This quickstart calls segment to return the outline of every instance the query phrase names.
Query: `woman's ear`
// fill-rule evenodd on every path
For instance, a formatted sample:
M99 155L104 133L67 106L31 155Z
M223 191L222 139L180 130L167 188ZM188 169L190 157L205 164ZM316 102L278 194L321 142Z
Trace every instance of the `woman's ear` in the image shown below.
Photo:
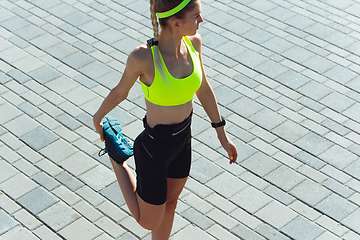
M176 30L180 28L180 24L181 24L179 19L174 18L174 19L170 21L170 24L172 28Z

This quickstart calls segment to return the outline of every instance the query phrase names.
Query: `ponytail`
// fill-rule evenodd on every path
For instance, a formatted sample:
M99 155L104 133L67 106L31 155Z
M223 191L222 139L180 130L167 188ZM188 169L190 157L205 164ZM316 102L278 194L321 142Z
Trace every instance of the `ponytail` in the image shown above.
M150 0L150 7L151 19L154 35L154 39L157 40L158 40L159 34L159 24L157 19L155 4L156 6L155 1L157 0Z

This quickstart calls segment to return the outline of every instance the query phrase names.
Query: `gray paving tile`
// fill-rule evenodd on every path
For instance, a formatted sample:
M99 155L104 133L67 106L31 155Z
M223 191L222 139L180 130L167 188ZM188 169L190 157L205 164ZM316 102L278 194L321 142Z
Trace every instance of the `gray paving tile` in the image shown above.
M267 97L263 96L262 96L258 98L257 97L256 101L261 104L273 111L277 112L278 111L282 108L284 107L273 100Z
M228 198L234 195L246 187L247 187L247 184L242 181L241 180L226 172L224 172L218 176L207 183L205 184L208 186L213 189L221 195L225 197L226 198ZM226 183L231 182L231 185Z
M332 193L327 189L311 180L307 179L302 183L297 186L290 191L290 194L312 206L316 205L318 203L324 199Z
M230 198L230 200L240 207L251 213L255 213L256 212L272 201L272 199L260 191L250 186L249 186Z
M289 69L278 63L277 62L270 60L268 60L258 66L255 67L256 70L261 72L262 73L266 76L272 78L270 79L275 79L279 76L287 71Z
M118 50L122 52L123 53L128 54L126 55L130 54L133 49L138 46L142 44L143 43L138 40L133 39L128 37L127 37L117 42L112 44L113 47Z
M73 131L74 130L82 126L81 125L81 124L68 114L64 113L56 118L57 122L58 121L68 128Z
M76 176L78 176L98 165L98 163L90 157L84 153L79 151L74 154L68 157L62 161L57 164L59 165L65 169L70 173Z
M342 48L346 48L347 47L357 41L356 40L356 39L347 34L337 31L326 38L325 40L330 42L335 45ZM341 30L343 30L343 28L341 25Z
M42 186L49 191L53 190L55 188L61 184L55 180L50 176L43 172L39 172L39 173L32 177L32 179L36 181L38 184Z
M33 118L35 118L43 113L43 112L36 107L31 104L27 102L26 102L22 104L17 107L28 115Z
M30 46L29 43L20 38L16 36L15 36L11 38L10 37L9 42L10 42L14 44L16 46L22 49L24 49Z
M107 198L108 199L113 203L120 207L121 206L125 204L125 200L121 192L118 182L115 182L100 191L100 194Z
M96 35L96 34L105 30L109 28L106 24L103 23L98 20L94 19L84 24L79 26L80 29L87 33L91 35Z
M308 130L292 121L287 120L275 128L270 131L272 132L278 136L292 143L296 142L298 140L303 137L310 132Z
M0 25L5 28L12 32L27 26L30 24L29 22L22 18L20 17L16 16L3 22Z
M83 218L79 218L79 219L72 223L68 225L64 228L59 231L59 235L60 234L66 239L93 239L102 234L103 231L102 231L87 220Z
M31 24L15 31L14 33L18 36L28 41L29 41L35 38L40 36L45 33L45 31L38 27L34 25Z
M309 220L301 216L299 216L294 220L284 227L281 231L283 232L294 239L298 239L307 240L316 239L316 237L320 236L325 230ZM303 230L306 229L306 231Z
M325 106L321 104L316 101L315 101L310 98L306 97L301 97L303 98L298 99L297 103L299 103L304 106L316 112L319 112L326 108L325 107Z
M274 128L279 125L286 120L284 117L277 113L266 108L264 108L250 117L249 120L256 124L257 125L266 129L266 130L270 130Z
M341 170L353 162L358 159L358 158L359 157L345 149L340 147L337 145L335 145L319 155L319 158L328 163Z
M336 92L334 92L332 93L320 100L321 103L338 112L341 112L348 108L355 103L355 101L343 95Z
M259 104L246 97L243 97L238 100L228 105L228 108L239 114L239 115L244 117L247 118L252 115L261 110L263 107Z
M319 170L326 165L326 163L322 161L318 158L313 156L310 154L306 152L303 151L301 152L295 156L296 159L316 169L317 170Z
M241 163L241 167L242 166L247 169L262 177L280 166L281 164L272 158L262 153L258 152L250 157L246 160Z
M119 83L119 79L121 79L121 74L117 72L113 71L112 71L96 79L96 82L101 84L109 89L111 89Z
M339 222L358 208L357 206L345 199L336 194L333 193L315 206L315 208Z
M5 104L0 105L0 112L2 113L0 116L0 124L2 125L11 120L21 115L22 113L22 112L12 105L8 103L3 103Z
M360 160L358 160L356 161L352 164L347 167L344 171L354 177L360 180Z
M235 19L234 17L227 13L222 11L218 11L217 14L212 14L207 16L207 20L214 23L219 24L220 26L232 21Z
M7 82L11 80L11 78L3 73L1 71L0 74L0 82L1 84L5 84Z
M75 53L77 50L69 44L64 42L61 42L53 46L46 49L44 50L52 56L58 59L62 59L70 55ZM81 57L80 58L76 58L80 61L82 60ZM70 61L70 59L66 59L69 61ZM68 65L72 66L71 64ZM72 60L75 61L75 59ZM64 62L67 63L69 62ZM78 64L77 62L76 64Z
M61 74L57 71L47 65L34 71L28 74L33 78L33 79L42 84L44 84L52 80L61 76Z
M1 8L0 10L1 16L0 14L1 18L0 16L0 22L2 22L15 16L15 14L8 10L4 8Z
M51 14L56 16L60 18L60 19L71 14L78 11L78 10L71 6L66 3L61 3L57 5L48 9L48 13L49 11Z
M84 185L84 183L83 183L76 178L72 176L68 173L66 172L62 172L60 175L56 176L56 180L57 180L67 187L71 190L74 191L78 189Z
M34 4L40 8L44 9L48 9L55 6L59 4L60 2L59 0L55 0L51 2L49 2L45 0L36 0L38 1L34 1Z
M265 179L287 192L297 185L302 182L306 179L303 175L300 174L288 167L284 166L280 166L280 167L272 172L265 176Z
M191 225L189 225L184 228L184 229L180 231L170 238L171 240L175 240L188 239L193 238L201 240L211 240L215 239L210 235L203 231L199 228Z
M85 66L90 63L94 61L95 60L91 57L81 52L76 52L62 59L62 62L73 68L78 69Z
M8 215L4 210L0 209L0 235L1 235L11 229L18 225L19 223Z
M352 213L346 217L346 218L342 220L342 223L346 225L348 227L354 231L358 233L360 232L360 222L359 224L360 216L360 210L358 209Z
M282 190L272 185L270 185L264 190L264 194L265 193L276 200L277 201L286 205L287 206L294 202L297 199Z
M9 122L4 125L7 129L15 135L19 137L24 136L22 135L27 134L34 130L40 126L40 124L38 123L30 117L24 114L20 116Z
M290 222L299 215L294 211L279 203L275 201L273 201L256 213L255 215L264 221L275 227L276 229L280 229L281 228Z
M17 202L33 214L36 215L54 204L60 200L55 197L55 196L41 187L38 187L17 200Z
M258 0L254 1L247 1L250 2L246 5L249 7L261 12L267 12L277 7L278 6L274 3L270 1L261 0Z
M282 57L283 56L298 63L301 63L305 61L311 57L315 56L315 54L309 51L298 46L295 46L282 53Z
M94 19L90 16L80 11L76 11L76 12L70 14L64 17L63 16L63 20L72 25L77 27L82 25Z
M79 176L80 181L81 180L91 187L97 191L99 191L103 189L107 186L114 182L116 179L115 174L110 170L106 167L101 164L99 164L94 168L83 174Z
M256 232L268 239L279 240L288 240L291 239L282 234L278 231L277 231L273 228L269 226L264 224L256 230Z
M265 238L264 238L258 234L252 231L247 227L241 224L231 231L241 239L246 239L261 240L265 240Z
M48 48L60 42L60 40L56 37L48 33L43 33L45 34L38 36L40 37L33 38L30 42L30 43L43 50Z
M204 215L192 208L189 209L181 214L182 216L183 217L197 226L204 230L205 230L212 226L214 223L213 221Z
M190 176L199 181L202 183L204 183L212 179L224 171L222 169L213 163L203 158L202 158L193 163L190 172Z
M71 208L64 203L60 201L47 209L38 214L38 217L56 231L58 231L64 227L68 225L80 217L81 216L77 213Z
M105 65L97 61L95 61L79 69L80 72L93 79L96 79L112 71L112 69Z
M295 142L295 145L304 150L316 156L317 156L332 146L334 144L324 138L311 132L299 140Z
M34 130L21 137L21 140L36 151L41 149L51 143L57 140L59 137L47 129L43 127L39 127Z
M341 196L345 198L349 198L351 195L355 193L354 191L350 189L346 186L343 185L337 181L334 180L330 178L331 179L326 180L323 185L328 188L335 192Z
M239 62L250 68L254 68L265 62L266 62L267 58L258 53L255 52L251 50L248 50L234 57L234 59L235 59ZM263 67L264 69L263 74L267 73L265 67ZM265 65L263 66L268 66L269 64Z
M274 36L270 33L259 28L256 27L254 28L242 35L245 38L249 40L258 44L261 44L266 41L273 37Z
M333 68L325 73L324 75L337 82L341 84L345 84L351 80L358 76L358 74L352 71L347 68L338 65Z
M336 64L329 60L325 58L318 55L316 55L302 62L303 65L317 72L318 73L322 74L330 69L331 69L334 67L336 67Z
M8 73L12 78L21 84L22 84L30 80L30 77L28 76L16 69L14 69L14 70Z

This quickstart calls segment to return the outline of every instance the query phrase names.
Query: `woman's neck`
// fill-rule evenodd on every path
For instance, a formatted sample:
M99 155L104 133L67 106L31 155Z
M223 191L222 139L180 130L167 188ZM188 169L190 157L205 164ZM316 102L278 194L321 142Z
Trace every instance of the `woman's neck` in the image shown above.
M165 29L163 29L160 34L158 40L159 43L158 46L163 56L164 54L173 56L174 58L178 58L182 53L182 47L181 49L182 43L182 36L177 35L170 31Z

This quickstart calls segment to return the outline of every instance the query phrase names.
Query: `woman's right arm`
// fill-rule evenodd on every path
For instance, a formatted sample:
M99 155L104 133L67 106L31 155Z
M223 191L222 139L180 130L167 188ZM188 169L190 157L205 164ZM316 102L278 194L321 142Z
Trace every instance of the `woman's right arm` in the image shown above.
M93 123L97 132L99 133L102 141L104 140L102 125L102 118L119 104L126 99L130 90L136 81L139 76L143 73L140 67L143 66L144 56L143 58L144 49L140 47L134 50L128 57L126 67L123 74L121 79L117 86L112 89L108 95L104 100L100 107L93 117Z

